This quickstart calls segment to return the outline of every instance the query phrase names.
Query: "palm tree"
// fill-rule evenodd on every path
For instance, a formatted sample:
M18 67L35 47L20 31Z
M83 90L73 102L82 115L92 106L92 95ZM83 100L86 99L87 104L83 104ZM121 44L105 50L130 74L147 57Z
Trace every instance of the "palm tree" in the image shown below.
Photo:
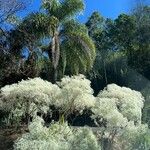
M53 81L55 83L57 79L58 75L58 67L61 66L64 73L67 67L73 73L79 73L80 71L84 72L88 70L92 67L95 56L95 47L92 40L88 37L88 31L85 26L81 24L75 20L75 15L79 12L83 11L84 7L83 0L44 0L42 4L41 11L40 13L34 13L29 15L22 23L18 28L19 32L25 31L25 33L31 37L30 42L25 42L34 44L32 40L39 40L42 38L49 43L39 47L46 52L51 60L52 67Z

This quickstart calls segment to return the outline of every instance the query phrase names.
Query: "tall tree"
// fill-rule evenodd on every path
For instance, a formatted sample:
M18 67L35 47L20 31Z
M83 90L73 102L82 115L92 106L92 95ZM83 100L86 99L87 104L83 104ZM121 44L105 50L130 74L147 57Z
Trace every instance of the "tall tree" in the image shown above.
M97 54L95 62L92 70L90 73L90 75L94 81L93 82L95 87L97 87L96 89L99 90L99 84L101 83L97 82L100 80L104 82L100 84L104 86L106 86L108 83L107 66L106 67L107 63L108 52L113 49L111 48L113 47L110 38L110 31L113 25L113 21L109 19L105 19L98 13L100 12L93 12L93 13L87 22L86 25L87 26L89 31L89 35L91 36L95 43L96 47L96 52Z
M95 47L93 42L88 35L88 31L85 26L81 24L74 19L75 15L80 12L84 9L84 5L82 0L66 0L62 1L54 0L44 0L42 3L42 11L39 13L32 14L28 16L18 28L17 33L18 35L18 32L22 34L21 38L24 39L25 33L29 34L31 38L29 41L24 40L24 43L28 45L29 43L33 45L34 41L44 39L44 41L48 41L47 43L37 48L40 48L47 53L51 61L53 76L53 82L56 82L58 75L58 66L62 66L64 73L67 67L70 71L70 72L75 73L88 70L92 67L95 56Z
M135 18L132 16L127 15L125 14L121 14L121 16L120 14L116 20L115 18L114 24L115 24L113 28L112 27L113 33L112 37L113 41L117 44L116 45L117 50L123 51L127 53L127 55L131 57L133 56L135 36L136 31L136 27Z
M93 39L95 35L96 36L98 33L102 32L104 24L104 18L99 14L100 13L96 11L91 14L93 15L91 15L86 23L86 25L88 29L89 34Z
M137 46L138 44L137 49L134 53L135 58L133 58L137 60L137 62L135 64L133 61L132 65L136 70L142 74L147 78L150 79L149 75L150 73L150 7L145 5L137 5L139 6L135 8L133 12L133 16L135 17L136 21L136 37L135 35Z

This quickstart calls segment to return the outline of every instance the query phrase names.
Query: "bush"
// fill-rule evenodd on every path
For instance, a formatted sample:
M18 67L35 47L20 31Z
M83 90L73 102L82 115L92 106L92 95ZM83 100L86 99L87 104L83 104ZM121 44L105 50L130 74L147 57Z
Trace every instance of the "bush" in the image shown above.
M14 120L14 122L18 121L19 122L22 118L27 116L29 117L33 117L37 115L37 113L43 114L49 112L51 112L50 107L51 106L55 106L60 112L62 114L68 115L69 113L77 111L81 113L85 109L94 106L95 99L96 98L92 95L93 91L90 86L90 81L86 79L85 78L84 76L80 75L81 76L66 77L62 79L62 81L56 84L53 84L47 81L45 81L39 78L36 78L27 80L23 80L17 84L8 85L2 88L1 87L0 109L1 111L5 111L9 112L8 120Z
M95 97L93 95L93 91L90 86L90 81L86 79L82 74L78 76L66 77L56 84L52 84L39 78L31 79L24 81L8 86L3 87L1 90L0 107L2 111L7 111L12 118L7 118L17 120L17 118L21 119L22 117L27 115L33 118L37 117L37 112L44 113L50 112L53 113L50 106L54 106L58 110L61 115L60 123L51 124L49 128L43 126L42 124L43 120L39 117L34 120L29 126L29 133L24 134L21 139L18 140L15 145L15 149L42 149L49 149L53 147L56 149L65 150L69 149L73 150L80 149L87 150L91 149L95 150L99 148L98 145L98 140L89 128L85 128L75 131L64 122L68 115L76 113L82 114L85 110L89 110L92 114L90 117L94 120L96 125L100 127L98 132L101 140L101 146L105 149L109 149L117 145L121 146L125 144L125 148L130 150L139 148L142 150L145 148L150 149L150 142L149 130L147 125L141 124L142 110L144 103L144 99L141 93L130 89L125 87L121 87L114 84L109 85Z
M58 99L55 97L58 97L60 92L60 90L58 86L56 85L54 85L49 82L43 80L39 78L33 78L35 79L23 80L17 84L8 85L2 88L1 89L0 109L3 111L5 111L9 112L9 116L10 120L15 120L13 121L19 120L19 121L24 117L28 116L32 117L36 115L38 111L39 112L42 113L47 113L47 112L49 109L49 105L51 105Z
M104 145L105 148L109 143L111 148L112 147L114 146L115 141L120 141L117 145L123 145L122 149L127 150L133 150L138 148L139 150L143 150L146 146L150 149L150 146L147 141L145 137L146 137L150 139L150 135L149 137L147 137L147 133L149 133L149 129L148 129L147 125L141 124L142 110L142 109L144 105L144 99L141 93L130 89L125 87L120 87L114 84L110 84L102 91L97 96L95 105L92 109L93 115L91 116L95 121L97 125L102 126L103 124L103 131L101 134L102 139L108 139L107 145ZM121 144L121 140L122 140L123 143Z
M61 123L52 123L49 128L43 126L43 121L41 118L37 117L37 118L33 120L33 121L29 126L29 133L24 134L22 137L23 138L18 139L15 144L14 147L15 150L26 150L30 149L35 150L52 150L50 149L57 150L100 150L96 136L95 136L91 130L85 127L83 128L74 129L70 127L69 127L67 123L59 124Z

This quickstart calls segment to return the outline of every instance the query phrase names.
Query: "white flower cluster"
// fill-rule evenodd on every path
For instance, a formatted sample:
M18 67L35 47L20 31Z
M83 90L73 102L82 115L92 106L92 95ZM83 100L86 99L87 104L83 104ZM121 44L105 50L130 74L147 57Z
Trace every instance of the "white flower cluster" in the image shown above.
M56 123L52 123L49 128L43 126L43 121L41 118L37 117L29 126L29 133L24 134L22 137L15 142L14 147L15 150L28 150L30 149L35 150L39 149L37 150L100 150L100 148L98 144L96 136L93 133L90 129L86 128L82 128L74 129L68 126L67 123L62 124Z
M107 128L112 128L125 127L128 121L127 118L124 117L118 110L116 103L116 99L112 98L97 98L97 100L94 107L93 106L92 111L94 114L92 116L93 119L98 119L99 117L100 122L107 121Z
M103 132L101 138L110 138L111 133L117 130L117 135L124 140L131 140L128 144L127 149L132 145L138 141L141 137L144 137L148 129L146 126L141 124L142 108L143 108L144 100L143 96L138 92L124 87L120 87L114 84L109 85L95 97L93 95L93 91L90 85L90 81L86 79L83 75L78 75L80 76L65 77L59 82L56 85L38 78L24 80L16 84L6 86L1 89L0 100L0 109L4 111L8 111L14 117L22 117L27 114L35 118L37 112L46 113L50 111L50 106L54 106L60 111L65 114L66 113L70 114L77 111L81 113L86 109L90 109L94 115L90 116L94 119L97 124L101 123L105 124ZM29 133L24 134L15 144L15 150L26 150L30 149L35 150L37 149L42 150L47 150L51 149L56 150L99 150L98 142L95 136L91 130L87 128L78 129L77 131L70 127L66 123L62 124L58 123L53 124L53 122L49 128L43 126L43 120L38 117L29 125ZM144 145L136 144L142 146Z
M84 110L84 109L93 107L95 103L95 97L93 95L93 90L90 85L91 82L84 77L83 75L79 75L79 76L66 77L62 79L60 83L57 84L61 87L62 94L61 99L62 104L60 103L62 108L64 109L64 108L71 111L77 110L81 112Z
M117 137L118 137L118 141L123 142L125 142L121 145L125 145L123 149L133 149L134 145L137 149L137 147L145 148L144 145L145 141L143 139L143 141L140 139L144 138L148 129L147 125L141 124L142 110L144 103L144 99L140 92L135 91L125 87L120 87L114 84L109 84L104 90L100 92L96 98L96 102L94 107L91 109L93 113L92 118L95 119L96 123L100 125L102 122L106 122L103 138L110 138L114 132L114 130Z
M142 110L144 103L144 99L141 93L130 89L125 87L121 87L114 84L110 84L102 91L98 94L95 107L91 108L95 115L94 116L94 117L98 116L103 118L107 120L108 124L118 127L118 126L122 127L127 125L128 121L134 121L134 123L141 123L142 111Z
M61 82L58 83L58 85L43 80L39 78L36 78L27 80L23 80L17 84L9 85L6 86L1 89L0 108L2 110L6 110L15 117L20 117L26 114L33 116L37 114L37 112L46 113L49 111L49 106L54 106L57 108L61 109L62 112L66 112L70 113L72 111L77 111L81 112L85 109L94 106L95 98L92 94L93 94L93 91L90 86L90 81L86 79L83 75L78 76L68 77L63 78Z
M0 109L2 109L12 113L14 117L15 116L22 116L26 114L30 114L32 116L36 115L37 112L42 112L46 113L48 111L49 107L49 105L53 105L58 99L60 92L61 92L59 87L56 85L50 83L39 78L36 78L28 80L23 80L17 84L9 85L6 86L1 89L1 99L0 97L1 104Z

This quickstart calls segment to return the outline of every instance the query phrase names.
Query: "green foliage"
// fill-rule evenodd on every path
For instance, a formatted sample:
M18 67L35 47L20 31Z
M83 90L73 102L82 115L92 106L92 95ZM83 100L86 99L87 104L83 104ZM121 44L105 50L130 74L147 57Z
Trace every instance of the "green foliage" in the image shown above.
M95 91L95 95L105 86L109 83L116 83L120 85L124 85L134 88L132 89L142 90L144 95L146 98L146 104L143 111L144 116L143 119L144 121L149 122L149 92L149 81L145 81L145 77L149 79L149 67L150 69L149 62L149 54L150 50L149 41L149 28L150 21L149 12L149 6L138 6L131 15L122 14L118 16L118 18L114 20L108 19L104 20L99 18L101 18L100 14L94 12L87 22L86 24L88 28L90 35L94 41L96 46L96 59L92 71L87 75L92 81L92 85ZM139 73L143 75L142 77Z
M84 10L84 5L83 0L64 0L62 4L61 5L60 10L59 8L58 13L57 15L59 16L57 16L59 20L64 20L71 17L76 15L76 13L78 13Z
M88 35L88 32L85 26L78 22L73 19L76 14L84 9L84 5L82 0L66 0L61 2L56 0L51 1L47 0L43 0L41 8L41 12L31 14L24 19L22 23L18 26L16 30L12 31L12 36L14 40L12 42L14 46L14 42L19 41L16 44L20 45L20 49L27 47L29 51L34 51L32 50L40 49L45 52L48 56L51 62L52 71L50 76L57 75L57 71L61 77L64 73L69 72L72 74L83 73L91 69L95 58L95 47L92 41ZM41 46L38 46L38 42L45 39L49 41L46 44L41 42Z
M104 19L102 16L100 16L99 12L93 12L93 13L89 19L86 23L86 25L89 31L89 35L92 37L94 37L95 33L96 35L101 33L99 32L101 31L104 24L103 25Z
M65 39L63 43L62 44L62 51L66 51L65 52L66 55L62 58L66 60L65 64L68 69L69 69L71 74L76 73L83 73L91 69L92 66L95 58L95 47L92 41L89 37L87 33L87 28L86 30L85 26L81 26L80 24L73 21L71 22L67 22L66 26L64 29L64 37ZM71 26L68 26L69 25Z

